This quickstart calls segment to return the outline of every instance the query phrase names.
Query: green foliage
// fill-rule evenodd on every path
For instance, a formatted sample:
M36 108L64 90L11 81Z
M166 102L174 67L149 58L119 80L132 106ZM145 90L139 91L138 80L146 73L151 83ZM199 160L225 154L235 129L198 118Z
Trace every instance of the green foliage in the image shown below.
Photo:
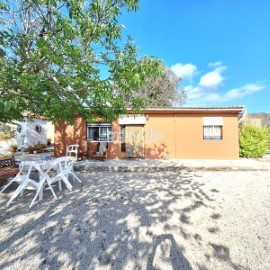
M18 146L15 144L13 144L9 146L9 151L14 153L17 152Z
M13 120L21 120L23 119L23 115L22 117L21 113L17 113L17 110L13 108L16 107L16 103L14 102L13 104L9 101L0 100L0 122L10 122ZM1 93L1 88L0 91Z
M150 76L145 78L145 84L139 88L136 94L142 101L144 106L157 107L173 107L182 105L186 100L186 93L184 90L180 90L179 87L181 82L181 78L177 77L173 71L163 65L161 67L162 71L159 76L153 77ZM135 95L130 93L124 93L126 103L129 105L133 100ZM134 79L140 80L140 76L137 72ZM149 59L146 57L141 61L146 61ZM121 85L117 87L121 89ZM119 90L120 92L124 91Z
M11 109L0 115L0 122L9 122L22 119L26 111L31 118L37 115L43 116L54 122L65 121L73 123L74 115L89 119L97 115L113 120L120 113L125 112L124 96L116 92L114 85L120 85L124 92L133 96L131 104L135 111L140 109L143 103L136 94L137 89L141 87L149 76L155 76L161 72L160 62L152 57L142 62L138 57L135 45L131 37L123 42L122 33L123 26L118 23L118 18L124 10L135 12L138 8L138 0L97 0L87 1L81 0L73 1L47 0L23 0L13 1L3 0L0 6L0 95L3 102L11 102ZM104 79L104 70L109 72Z
M270 149L270 127L269 127L267 128L266 129L267 136L268 138L268 144L267 147L269 151Z
M170 107L179 106L186 102L186 93L184 90L180 90L179 87L181 82L181 78L177 77L173 71L163 66L163 74L155 78L151 77L147 78L146 83L139 91L141 95L146 101L148 106L157 107Z
M6 101L0 100L0 113L8 113L11 109L11 103L8 101Z
M267 129L263 129L251 126L241 126L239 130L240 155L242 157L250 157L255 158L262 157L266 152L269 146L269 130Z

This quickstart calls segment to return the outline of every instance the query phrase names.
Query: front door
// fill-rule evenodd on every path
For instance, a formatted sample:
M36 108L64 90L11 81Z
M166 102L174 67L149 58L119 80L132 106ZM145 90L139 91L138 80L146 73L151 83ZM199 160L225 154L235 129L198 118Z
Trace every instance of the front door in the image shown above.
M125 143L126 157L129 158L143 158L144 156L144 126L142 125L126 125L125 130Z

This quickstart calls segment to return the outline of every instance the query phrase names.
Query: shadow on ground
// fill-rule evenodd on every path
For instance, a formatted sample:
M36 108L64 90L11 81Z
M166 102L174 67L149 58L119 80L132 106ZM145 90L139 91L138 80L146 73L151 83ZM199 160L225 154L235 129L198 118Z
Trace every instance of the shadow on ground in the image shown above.
M3 208L12 190L7 194L0 197L0 224L1 228L0 239L0 269L26 269L31 262L32 269L151 269L214 269L217 265L225 268L244 269L231 261L229 247L209 240L209 236L219 234L218 220L223 215L214 208L215 198L219 191L215 189L207 190L204 183L200 181L200 175L184 171L180 173L167 172L163 173L111 173L107 172L83 173L79 175L83 183L74 182L74 190L70 192L66 190L62 194L58 193L59 199L54 201L49 191L45 191L44 200L35 204L32 210L28 208L32 198L33 194L28 192L22 197L17 199L9 209ZM206 228L202 227L204 217L210 225Z

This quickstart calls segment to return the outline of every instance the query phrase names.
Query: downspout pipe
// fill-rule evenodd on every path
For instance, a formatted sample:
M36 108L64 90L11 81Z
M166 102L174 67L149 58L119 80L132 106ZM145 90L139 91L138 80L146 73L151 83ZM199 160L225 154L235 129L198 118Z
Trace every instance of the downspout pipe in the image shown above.
M239 125L242 121L247 115L247 110L244 106L241 113L241 116L239 120L238 119L238 123Z

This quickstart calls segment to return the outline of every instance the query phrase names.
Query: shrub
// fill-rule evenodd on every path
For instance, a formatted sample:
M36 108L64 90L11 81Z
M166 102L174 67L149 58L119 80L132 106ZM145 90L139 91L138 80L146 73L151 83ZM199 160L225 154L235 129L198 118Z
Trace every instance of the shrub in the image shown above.
M15 144L11 144L9 148L10 151L12 152L16 152L18 148L19 147Z
M268 150L270 150L270 127L267 128L268 138Z
M34 150L38 150L36 151L42 150L43 147L41 143L39 141L38 143L34 145Z
M41 144L41 148L43 149L47 147L47 144Z
M29 146L28 148L28 152L29 154L33 154L34 148L33 146Z
M251 126L241 126L239 132L240 155L242 157L250 157L255 158L262 157L266 152L268 148L269 144L269 132L267 129L263 129Z

